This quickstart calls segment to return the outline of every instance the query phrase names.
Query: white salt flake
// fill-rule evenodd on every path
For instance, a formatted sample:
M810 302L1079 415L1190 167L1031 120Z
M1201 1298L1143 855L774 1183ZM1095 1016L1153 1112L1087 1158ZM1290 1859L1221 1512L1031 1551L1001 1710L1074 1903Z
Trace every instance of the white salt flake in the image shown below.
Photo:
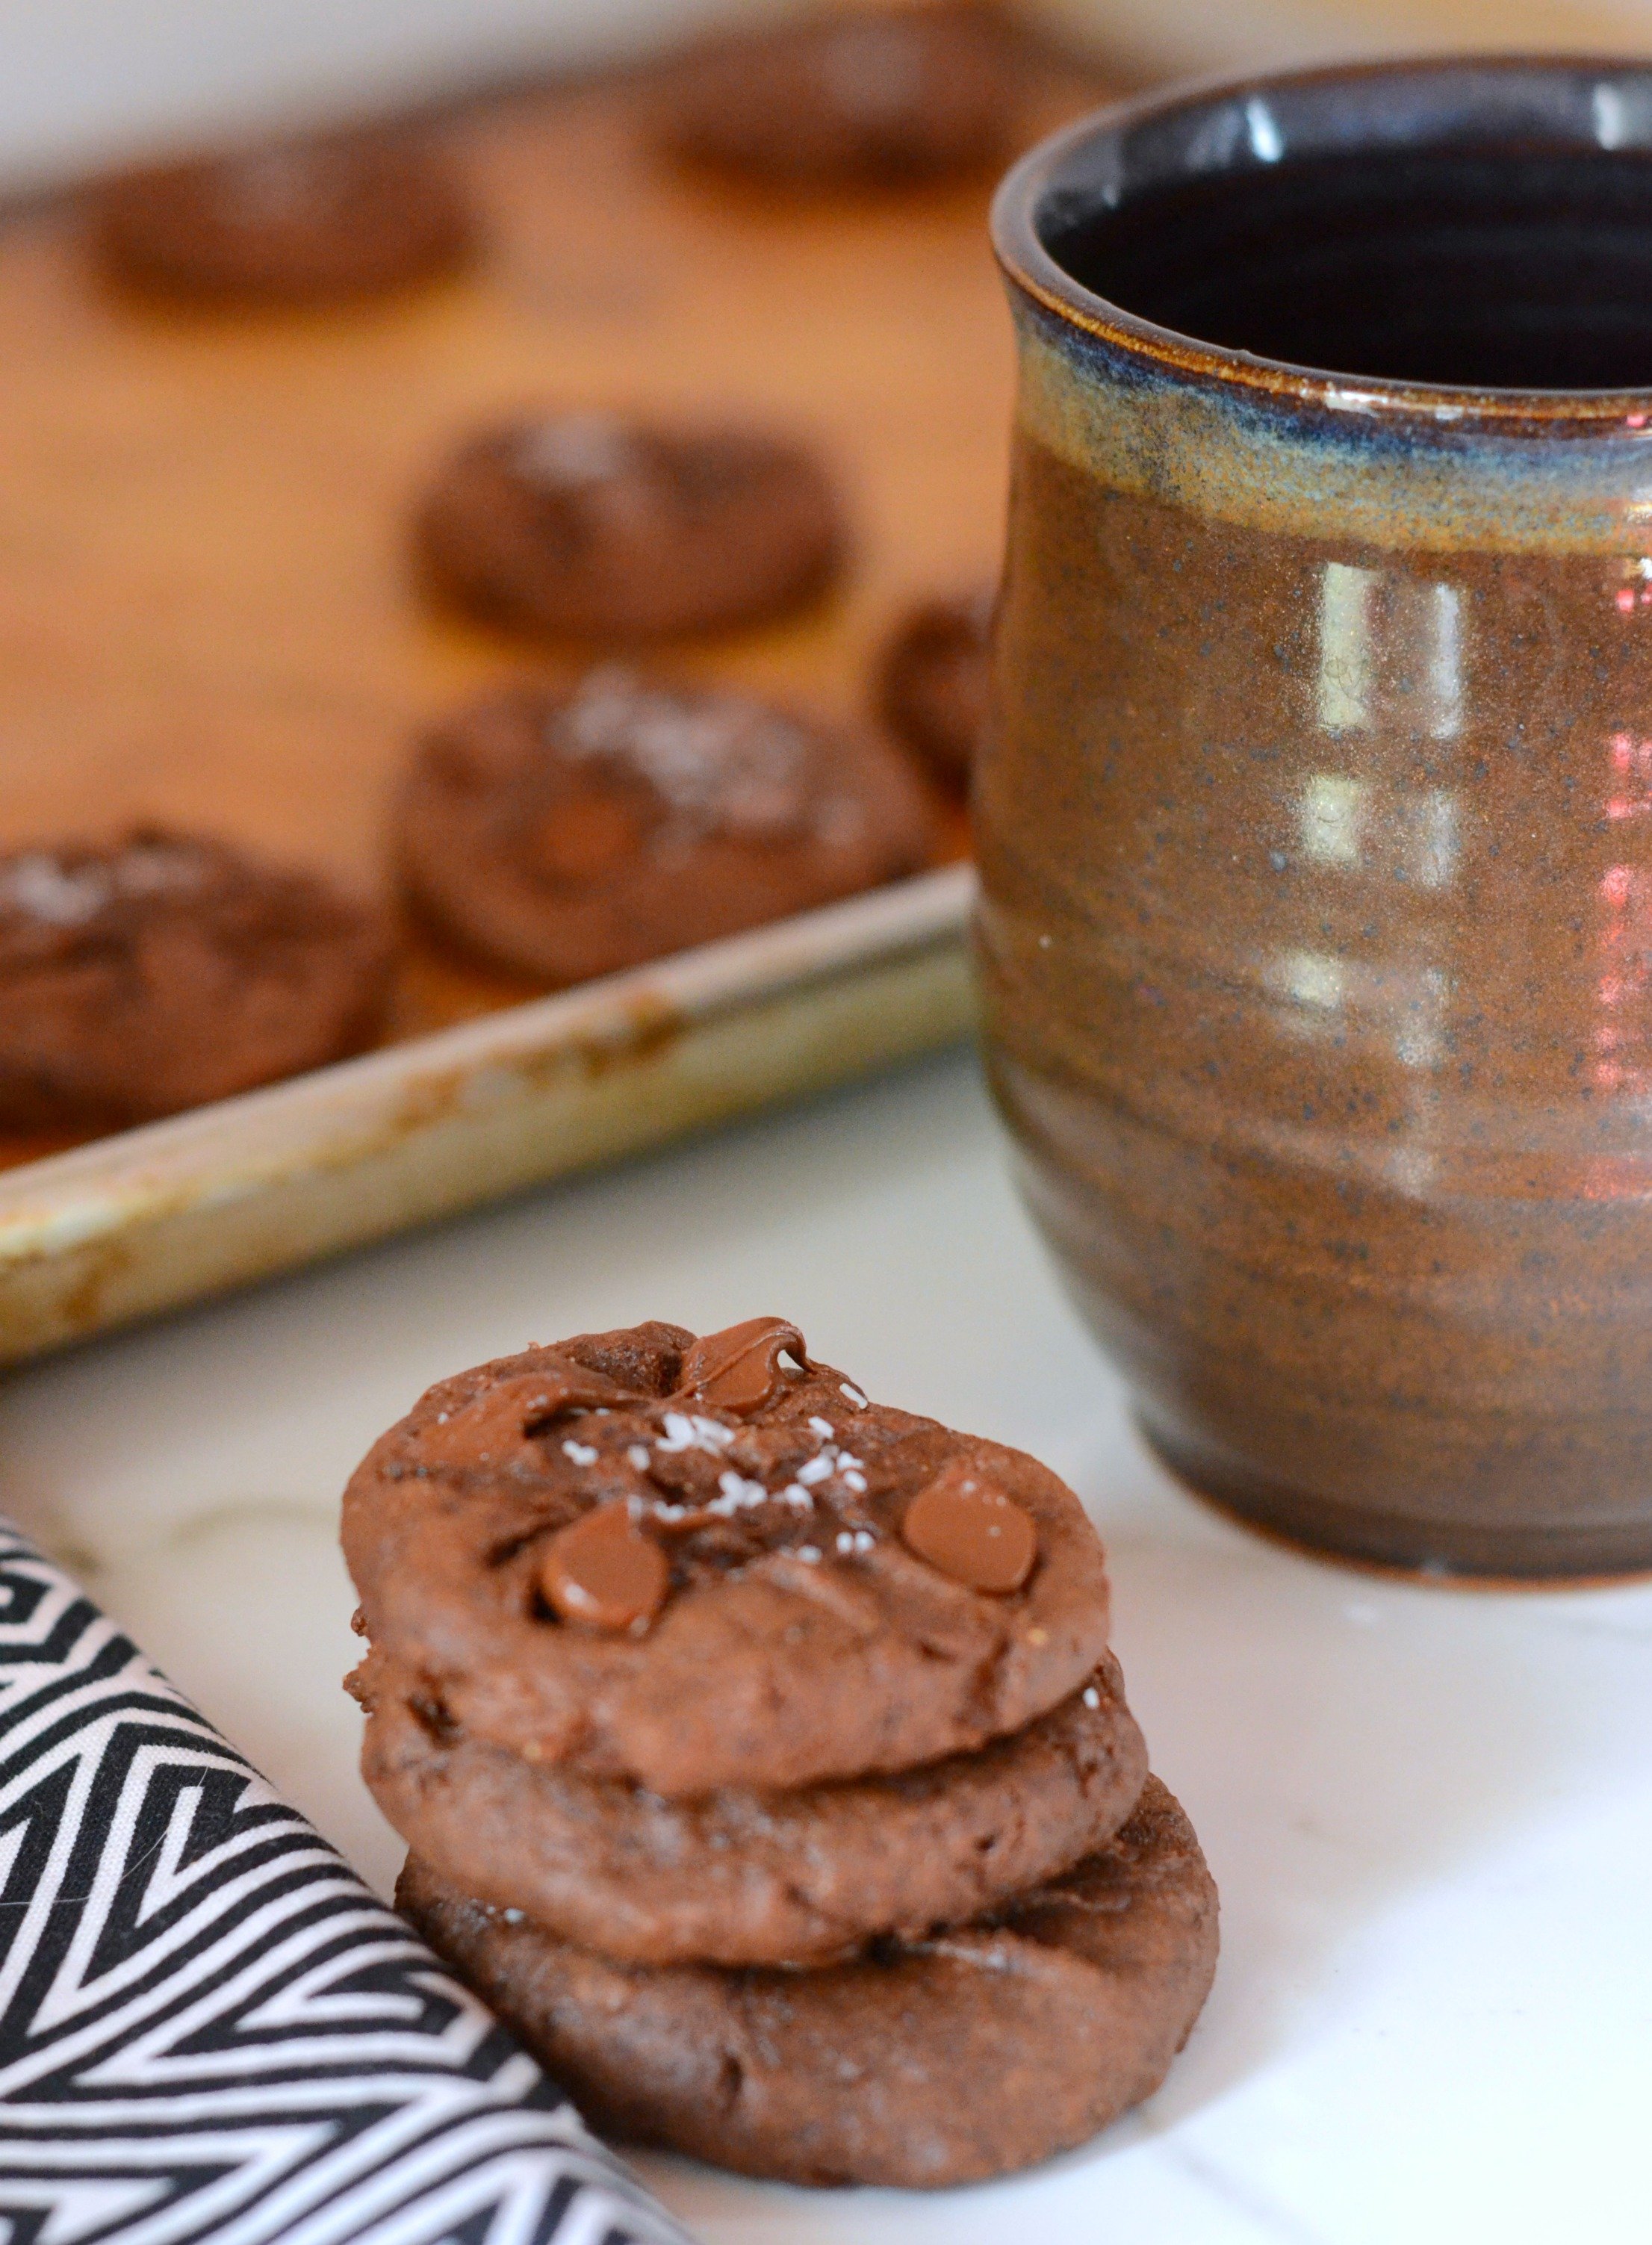
M696 1448L714 1455L727 1449L735 1439L735 1431L716 1421L698 1414L691 1415L668 1411L664 1417L665 1435L656 1438L655 1448L661 1452L678 1453Z
M809 1490L795 1480L784 1487L778 1494L778 1500L802 1512L813 1509L814 1500Z
M816 1415L810 1417L808 1422L809 1428L824 1440L831 1440L836 1431L831 1424L823 1417Z
M847 1470L843 1473L842 1477L846 1487L855 1493L861 1494L865 1492L868 1485L863 1475L857 1471Z
M628 1462L639 1472L647 1471L651 1462L651 1455L647 1447L641 1444L633 1444L628 1448L626 1454Z
M818 1548L809 1543L797 1547L796 1556L802 1562L809 1564L818 1564L823 1555Z
M836 1539L836 1548L840 1554L846 1554L853 1551L855 1548L855 1536L851 1531L840 1531Z
M599 1453L595 1448L571 1439L564 1441L561 1446L564 1453L577 1467L589 1467L597 1462Z
M850 1382L840 1382L841 1392L857 1407L868 1407L868 1397Z
M832 1454L824 1452L807 1462L797 1470L796 1480L808 1489L831 1477L835 1468L835 1462Z
M745 1479L730 1468L720 1475L718 1486L721 1495L707 1507L708 1510L721 1516L731 1516L736 1511L757 1508L768 1501L768 1493L762 1482Z
M182 893L201 888L206 870L200 853L192 846L152 843L129 847L112 861L108 874L115 887L125 895L139 897Z
M1088 1708L1093 1710L1099 1708L1100 1702L1099 1692L1093 1685L1086 1688L1082 1695L1083 1704Z
M525 434L516 449L515 462L518 472L547 487L576 490L621 477L630 470L636 458L634 444L624 424L608 414L572 412L542 423Z
M50 926L67 927L82 925L96 916L110 900L111 885L102 869L91 865L78 872L70 872L56 858L42 852L19 857L0 877L0 898L32 919Z
M808 735L784 716L735 695L708 692L687 693L651 685L620 665L592 669L551 721L555 743L565 755L618 759L640 774L690 829L783 832L795 824L807 789L812 752Z

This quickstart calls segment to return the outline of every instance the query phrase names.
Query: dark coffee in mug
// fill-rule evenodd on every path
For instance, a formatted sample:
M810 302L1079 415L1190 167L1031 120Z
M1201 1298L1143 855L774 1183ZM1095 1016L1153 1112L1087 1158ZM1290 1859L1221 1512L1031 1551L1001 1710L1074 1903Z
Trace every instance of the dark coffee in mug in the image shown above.
M1475 387L1627 389L1652 385L1652 154L1596 150L1586 153L1510 143L1472 151L1431 149L1283 161L1242 173L1168 184L1133 197L1119 210L1050 229L1045 246L1083 287L1160 325L1228 349L1348 375Z

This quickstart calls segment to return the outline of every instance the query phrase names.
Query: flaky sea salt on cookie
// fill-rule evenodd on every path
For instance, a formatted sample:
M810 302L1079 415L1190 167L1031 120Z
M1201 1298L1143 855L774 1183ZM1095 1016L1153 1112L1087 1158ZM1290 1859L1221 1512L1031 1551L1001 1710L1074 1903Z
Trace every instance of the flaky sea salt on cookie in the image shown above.
M273 865L213 837L152 826L134 829L113 843L46 844L0 854L0 1125L22 1128L84 1127L141 1122L261 1085L356 1052L376 1034L387 1001L392 952L383 917L308 872Z
M453 714L422 743L397 804L394 843L403 887L419 912L453 942L493 964L557 987L581 981L786 917L923 869L935 841L924 791L901 758L874 737L823 723L743 694L674 684L618 666L602 666L565 691L526 683L493 692Z
M680 156L773 185L814 190L893 186L988 167L1005 159L1019 132L1023 91L1023 51L1009 24L992 10L964 0L926 0L926 4L834 8L725 39L687 58L669 79L658 109L660 139Z
M796 1327L771 1317L702 1338L656 1324L528 1351L438 1384L370 1452L346 1491L343 1536L367 1635L464 1733L588 1776L627 1779L674 1801L728 1788L777 1789L914 1767L1019 1730L1084 1686L1107 1652L1109 1603L1102 1547L1073 1492L1031 1457L870 1401L851 1379L812 1360Z
M367 131L335 133L194 159L112 178L89 193L86 210L97 252L110 274L128 285L190 299L306 303L375 294L449 268L463 261L474 243L472 220L456 175L434 146L403 132Z
M664 424L579 409L525 416L484 430L463 443L443 465L415 516L415 547L431 591L473 612L524 631L622 642L730 627L778 614L816 594L839 568L846 541L833 482L808 446L759 429Z

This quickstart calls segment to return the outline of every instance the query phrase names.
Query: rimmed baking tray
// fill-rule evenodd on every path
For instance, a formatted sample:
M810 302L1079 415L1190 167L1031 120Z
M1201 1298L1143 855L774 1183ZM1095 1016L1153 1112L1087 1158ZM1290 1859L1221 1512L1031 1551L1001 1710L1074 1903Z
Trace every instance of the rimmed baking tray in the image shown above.
M964 1035L971 1015L963 940L973 877L961 865L555 996L521 1005L254 1093L14 1169L0 1184L0 1359L15 1359L811 1089Z
M383 882L385 803L418 726L468 692L523 670L573 665L431 609L409 576L404 527L411 504L445 445L482 418L538 400L703 411L796 428L834 462L855 529L855 563L837 593L797 618L671 650L666 663L850 718L865 716L876 649L913 596L988 579L999 546L1012 374L1007 323L985 241L986 180L877 198L789 199L682 172L656 153L647 125L657 83L638 75L498 92L434 119L471 179L489 245L474 272L374 304L234 318L125 300L91 272L71 199L13 213L0 235L0 844L147 818L206 825L365 889ZM552 1000L454 961L412 930L387 1046L361 1061L90 1146L0 1141L0 1359L11 1359L938 1044L967 1030L963 865ZM1057 59L1034 55L1029 133L1096 98L1095 82Z

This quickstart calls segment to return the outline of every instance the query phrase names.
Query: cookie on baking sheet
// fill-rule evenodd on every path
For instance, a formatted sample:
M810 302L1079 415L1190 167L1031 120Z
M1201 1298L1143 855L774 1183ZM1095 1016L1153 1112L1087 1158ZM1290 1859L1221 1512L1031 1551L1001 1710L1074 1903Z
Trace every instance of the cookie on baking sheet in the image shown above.
M415 519L416 545L430 588L488 620L554 635L626 642L748 623L787 611L816 594L837 571L846 544L836 496L826 471L806 445L757 430L659 424L591 410L527 416L477 435L460 449L444 467Z
M910 1772L776 1793L721 1792L694 1801L670 1801L626 1784L532 1764L457 1729L439 1703L375 1654L358 1673L355 1689L369 1709L362 1771L382 1810L418 1856L454 1888L479 1901L521 1909L548 1931L619 1958L650 1964L816 1964L856 1951L876 1935L921 1936L939 1925L974 1917L1103 1846L1132 1811L1147 1776L1147 1752L1111 1658L1080 1691L1016 1734Z
M878 671L878 702L886 724L951 788L967 790L975 756L987 723L990 685L990 634L994 593L985 589L970 598L929 600L913 610L888 644Z
M107 269L125 282L179 296L303 302L371 294L451 268L464 261L473 243L473 221L450 166L432 147L403 133L364 132L335 134L185 162L113 178L91 193L88 207L96 247Z
M686 59L672 76L660 106L660 134L668 148L691 159L783 185L816 187L890 185L992 167L1005 159L1015 146L1023 98L1022 44L992 10L965 3L836 9L723 41Z
M391 951L383 919L312 875L272 867L213 838L146 827L111 845L70 844L13 851L0 857L0 1124L17 1128L132 1122L168 1114L326 1063L362 1048L376 1034L387 1000Z
M626 1965L556 1939L525 1918L468 1900L415 1857L402 1875L396 1902L432 1945L520 2035L601 2132L673 2148L744 2173L802 2183L945 2187L1007 2173L1084 2141L1156 2090L1198 2016L1214 1974L1217 1944L1217 1896L1192 1829L1168 1789L1150 1777L1134 1814L1107 1848L990 1917L914 1943L887 1943L862 1960L804 1973Z
M844 1375L811 1360L795 1326L763 1318L702 1339L658 1323L526 1351L438 1383L374 1446L345 1491L342 1538L367 1636L467 1733L588 1776L628 1779L674 1801L729 1787L766 1791L912 1767L1019 1730L1082 1688L1107 1652L1108 1589L1100 1543L1073 1492L1030 1456L870 1401Z
M473 702L434 731L419 750L396 811L396 856L405 890L421 912L453 941L491 963L558 987L584 980L795 913L923 869L936 846L931 810L921 785L898 756L873 737L827 727L737 693L670 684L605 667L568 691L524 684Z

